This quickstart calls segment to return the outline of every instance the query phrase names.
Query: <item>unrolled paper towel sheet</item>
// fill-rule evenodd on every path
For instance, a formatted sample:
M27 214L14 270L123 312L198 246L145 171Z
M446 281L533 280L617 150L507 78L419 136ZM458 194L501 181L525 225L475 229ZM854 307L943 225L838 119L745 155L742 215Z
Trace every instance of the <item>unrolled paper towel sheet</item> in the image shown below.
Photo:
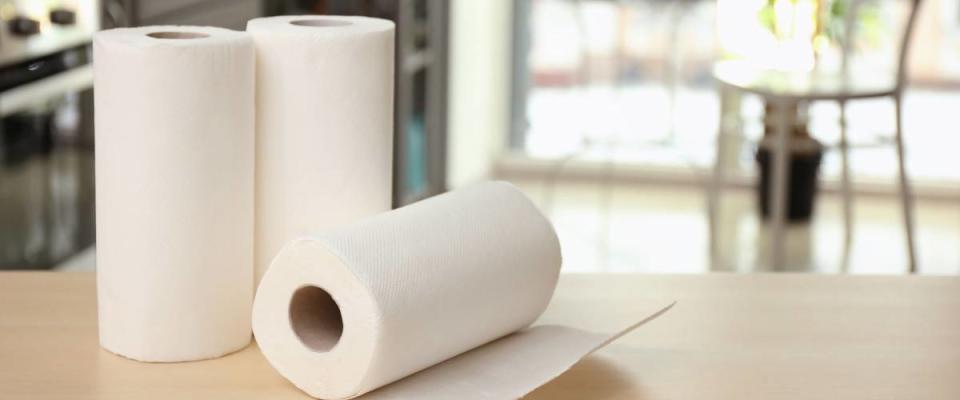
M157 26L97 32L94 41L95 54L97 263L100 344L108 350L135 360L166 362L213 358L242 348L250 342L250 310L253 294L254 55L252 41L246 33L216 28L177 26Z
M500 399L520 397L563 372L578 360L619 335L602 335L559 326L540 326L524 329L537 319L548 304L556 286L561 263L559 243L551 225L522 193L507 183L495 182L480 184L438 196L313 237L298 239L284 248L263 277L254 303L253 322L256 339L269 362L295 385L314 397L328 399L352 398L371 391L374 398L419 398ZM374 390L411 375L416 374L377 391Z
M394 27L391 21L361 17L312 16L282 16L255 19L248 22L247 31L253 36L257 55L256 267L258 279L282 246L294 238L323 230L391 209L392 196Z

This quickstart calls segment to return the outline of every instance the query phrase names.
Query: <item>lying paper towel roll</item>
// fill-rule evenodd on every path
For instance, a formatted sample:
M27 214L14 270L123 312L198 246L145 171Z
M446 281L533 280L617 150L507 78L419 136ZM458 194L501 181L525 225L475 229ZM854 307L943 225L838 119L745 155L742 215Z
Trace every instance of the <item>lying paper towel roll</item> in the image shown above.
M294 238L316 232L390 209L392 180L393 64L394 25L391 21L361 17L308 16L283 16L254 19L248 22L247 29L253 37L257 52L257 97L256 266L258 279L282 246Z
M507 183L485 183L437 196L319 236L297 240L283 249L262 279L254 305L253 326L259 346L274 368L313 397L339 399L365 393L529 325L543 312L551 297L557 281L561 262L558 240L549 222L523 194Z
M100 343L107 350L136 360L167 362L213 358L242 348L250 342L250 310L253 292L254 57L252 42L246 33L207 27L157 26L97 32L94 40L96 165L97 261Z

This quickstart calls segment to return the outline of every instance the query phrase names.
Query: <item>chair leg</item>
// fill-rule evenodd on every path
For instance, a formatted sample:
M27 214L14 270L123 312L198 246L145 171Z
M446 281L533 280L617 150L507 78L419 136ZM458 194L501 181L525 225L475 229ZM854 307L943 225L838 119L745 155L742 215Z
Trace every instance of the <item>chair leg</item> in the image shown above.
M840 129L840 136L839 149L841 157L841 187L843 203L844 240L841 264L841 270L846 271L849 269L849 264L852 244L853 228L853 203L852 184L850 175L849 158L849 147L847 134L846 101L839 101L840 115L839 121Z
M724 182L724 161L723 157L724 153L724 113L721 106L720 125L716 135L715 148L716 149L711 181L708 186L707 195L707 211L709 242L709 260L711 270L718 270L720 266L719 231L720 193ZM722 92L721 94L721 102L724 100Z
M900 95L894 97L896 112L896 133L895 138L899 169L900 196L903 209L905 235L907 243L909 270L910 274L918 272L918 268L915 244L914 231L913 196L906 170L902 130L902 117L903 113L902 108L902 99Z
M615 147L611 146L608 152L608 159L605 164L599 197L600 217L600 226L599 249L600 267L602 271L606 271L611 267L610 262L610 244L611 214L613 191L613 178L615 167Z
M772 250L770 266L774 270L785 267L786 255L785 245L786 237L786 224L789 207L788 186L788 182L790 175L790 167L791 148L790 143L792 134L789 116L790 109L796 107L796 102L784 99L767 99L774 102L776 115L775 122L775 143L773 151L773 166L770 181L771 192L769 194L768 203L770 207L770 225L772 229Z

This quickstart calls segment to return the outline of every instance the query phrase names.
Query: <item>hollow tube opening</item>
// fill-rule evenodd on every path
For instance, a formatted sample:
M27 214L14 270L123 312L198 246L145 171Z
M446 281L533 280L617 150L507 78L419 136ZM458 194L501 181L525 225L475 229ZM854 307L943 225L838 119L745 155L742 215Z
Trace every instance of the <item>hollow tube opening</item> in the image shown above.
M290 301L289 314L292 329L304 345L315 352L326 352L331 350L339 341L343 331L343 322L340 307L328 292L320 287L312 286L304 286L295 291Z
M344 26L351 25L351 22L345 21L317 18L319 19L311 19L295 20L290 22L290 24L299 26L314 27L331 27Z
M149 33L146 35L153 38L162 39L192 39L205 38L210 36L205 33L194 32L172 31L162 31L160 32L155 32Z

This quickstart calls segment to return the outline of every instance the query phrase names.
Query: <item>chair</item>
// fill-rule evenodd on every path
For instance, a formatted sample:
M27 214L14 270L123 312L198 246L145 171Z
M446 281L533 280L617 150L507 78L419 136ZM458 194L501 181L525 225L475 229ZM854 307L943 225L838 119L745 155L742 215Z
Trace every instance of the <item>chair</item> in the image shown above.
M802 102L823 101L837 101L840 109L840 140L838 147L841 154L842 184L845 236L844 267L847 261L852 235L852 196L848 156L849 146L846 129L846 105L849 101L872 98L892 98L896 108L896 124L893 144L896 148L900 191L909 262L909 272L914 273L918 269L914 235L913 197L906 170L902 133L902 97L907 77L907 61L911 38L921 0L909 0L910 8L899 46L899 54L895 73L886 75L868 74L850 74L848 60L853 38L854 19L860 8L861 0L853 0L844 22L847 28L841 44L842 58L840 71L836 73L814 72L789 72L763 69L742 61L722 61L714 65L714 76L723 89L759 95L775 110L772 190L770 190L771 220L773 235L772 263L779 266L784 260L785 220L787 205L787 181L790 166L788 154L790 135L788 108ZM711 255L715 263L718 256L717 241L719 202L719 193L723 185L723 129L719 130L717 144L717 156L708 196L708 209L711 233Z

